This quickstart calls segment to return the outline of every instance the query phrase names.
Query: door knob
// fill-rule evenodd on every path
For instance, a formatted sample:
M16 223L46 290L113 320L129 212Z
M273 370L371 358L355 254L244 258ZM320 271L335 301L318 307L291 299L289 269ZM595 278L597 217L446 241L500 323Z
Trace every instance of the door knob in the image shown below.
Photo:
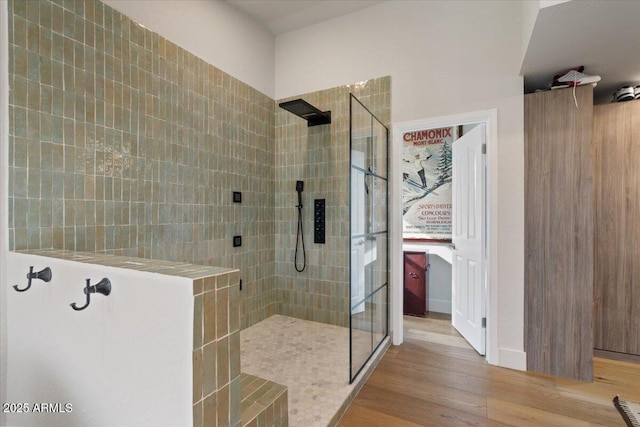
M456 250L456 247L454 243L451 243L450 246L451 250Z
M413 279L417 279L418 277L418 275L413 272L409 272L410 277L415 278Z

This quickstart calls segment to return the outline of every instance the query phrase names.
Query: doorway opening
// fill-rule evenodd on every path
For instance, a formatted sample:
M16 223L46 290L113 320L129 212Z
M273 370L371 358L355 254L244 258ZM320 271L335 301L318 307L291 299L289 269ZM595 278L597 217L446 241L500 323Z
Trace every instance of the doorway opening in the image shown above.
M491 252L495 249L490 228L492 199L490 172L496 141L496 110L483 111L395 124L393 128L392 161L392 191L390 207L392 222L391 254L392 298L392 329L393 343L397 345L403 343L405 282L404 251L428 253L429 259L425 273L432 294L426 301L426 311L433 313L445 313L438 318L450 316L455 327L490 364L497 357L497 340L492 331L496 323L495 284L492 280ZM436 192L434 203L423 202L418 210L425 206L446 207L446 203L439 203L447 197L451 198L451 223L446 227L425 227L428 235L421 236L404 221L404 215L412 209L402 199L403 188L411 187L412 196L404 199L422 198ZM438 151L421 149L420 141L415 144L417 149L405 149L411 136L415 137L419 130L439 130L440 135L454 134L454 141L462 141L465 136L474 134L481 142L450 143L451 173L459 184L457 190L443 182L442 171L446 166L447 147L440 147ZM470 241L477 252L469 257ZM467 145L466 149L456 156L456 148ZM409 235L427 238L403 240ZM437 217L434 225L446 222ZM411 160L414 171L406 167ZM475 155L480 162L472 161Z

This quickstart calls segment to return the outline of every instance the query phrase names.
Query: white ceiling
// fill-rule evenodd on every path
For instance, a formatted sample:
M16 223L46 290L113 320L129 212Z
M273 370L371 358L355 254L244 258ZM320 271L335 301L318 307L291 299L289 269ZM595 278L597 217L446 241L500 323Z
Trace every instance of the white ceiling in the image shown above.
M627 84L640 85L640 1L636 0L622 1L606 0L574 0L569 2L544 8L540 10L522 67L521 72L525 79L525 92L530 92L551 83L553 76L564 70L580 65L585 65L585 73L602 76L594 92L596 103L610 103L612 92Z
M640 85L640 0L573 0L559 4L547 1L543 3L556 5L541 8L539 12L521 70L525 83L525 93L550 85L554 75L578 65L584 65L586 74L600 75L602 79L595 89L595 103L610 102L611 94L621 86L629 84ZM225 0L230 4L262 23L275 35L305 27L364 9L384 2L386 0Z
M298 29L341 16L382 3L386 0L266 0L225 0L230 4L262 23L275 35Z

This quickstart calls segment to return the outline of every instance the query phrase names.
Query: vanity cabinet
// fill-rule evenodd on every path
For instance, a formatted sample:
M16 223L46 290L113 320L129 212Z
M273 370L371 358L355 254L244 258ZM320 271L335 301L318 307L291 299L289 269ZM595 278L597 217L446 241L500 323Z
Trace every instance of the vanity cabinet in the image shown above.
M428 298L428 255L424 252L404 252L404 305L404 314L413 316L426 317L428 310L427 304Z

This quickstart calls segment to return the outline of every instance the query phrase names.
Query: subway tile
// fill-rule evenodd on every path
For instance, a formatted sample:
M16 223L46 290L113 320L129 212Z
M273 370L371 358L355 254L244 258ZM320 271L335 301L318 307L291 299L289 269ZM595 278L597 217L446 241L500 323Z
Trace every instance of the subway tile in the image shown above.
M204 292L203 303L203 308L204 312L203 319L203 344L208 344L216 339L216 304L215 291Z
M240 371L241 367L240 362L240 331L236 331L229 336L229 373L231 381L235 381L240 375Z
M217 395L215 392L204 398L203 405L203 427L217 427L218 416L217 415Z
M230 421L230 425L235 426L241 419L241 380L239 376L230 383L229 389L230 399L229 413Z
M40 17L40 2L38 1L28 1L26 7L26 18L30 21L35 23L39 23Z
M203 402L201 401L193 405L193 427L203 427Z
M230 420L230 408L229 393L230 385L225 386L220 388L217 392L217 427L228 427Z
M39 118L40 116L37 110L26 110L26 132L24 135L20 135L16 131L15 136L26 136L31 139L35 140L39 139L40 129L40 123ZM19 125L18 120L19 118L16 111L15 119L16 123L16 130Z
M53 244L53 230L50 228L40 228L40 240L39 247L42 248L51 248Z
M229 288L229 332L233 332L240 329L240 321L241 299L239 285L234 285Z
M37 55L39 51L40 47L40 28L38 24L32 21L26 21L26 46L30 54Z
M22 167L20 168L12 168L12 174L13 178L12 181L13 187L12 189L13 193L13 197L22 198L27 197L28 183L27 178L27 169ZM25 222L22 226L26 226Z
M193 345L194 349L202 346L203 336L203 295L198 295L194 297L194 313L193 336Z
M22 1L18 0L9 1L10 7L12 7L13 12L16 17L20 17L26 19L27 17L27 2Z
M204 394L206 395L215 391L218 389L217 372L217 344L213 342L203 346L203 358L204 362L203 367L204 367L203 388Z
M225 338L218 339L216 343L217 347L217 373L217 377L218 389L229 382L229 371L230 367L229 354L229 340L226 336Z
M18 250L23 250L28 248L28 243L27 228L14 228L13 232L15 249Z
M22 106L26 107L26 102L24 101L20 104L15 102L21 99L27 100L26 84L26 80L28 77L28 66L29 54L27 50L18 46L14 46L10 51L12 55L11 57L12 61L11 61L16 80L16 83L14 89L14 105Z
M227 335L229 330L229 291L227 287L223 289L219 289L216 291L216 333L218 337L221 337Z
M197 279L193 281L193 293L194 295L198 295L202 293L203 291L203 279Z
M212 276L204 278L204 291L206 292L210 291L214 291L216 287L216 277L218 276Z
M37 249L41 247L40 234L40 230L41 229L32 227L27 229L27 249Z

